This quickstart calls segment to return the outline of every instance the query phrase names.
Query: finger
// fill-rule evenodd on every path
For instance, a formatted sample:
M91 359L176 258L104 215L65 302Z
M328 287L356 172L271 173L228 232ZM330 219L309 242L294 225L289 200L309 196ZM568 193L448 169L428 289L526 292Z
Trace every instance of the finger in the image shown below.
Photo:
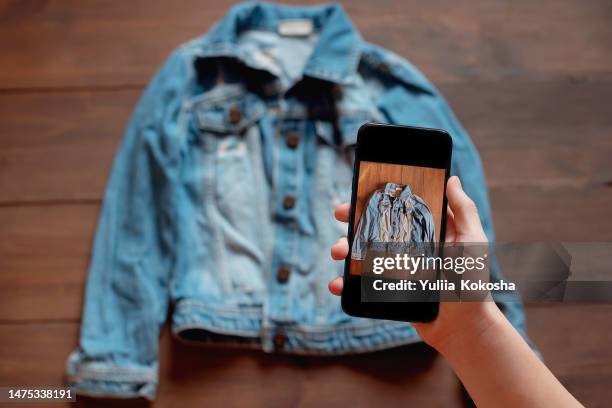
M447 185L447 197L449 206L452 210L455 229L459 234L466 233L471 230L481 226L477 209L475 203L467 195L464 191L458 177L454 176L449 179Z
M454 219L454 214L450 208L451 207L447 206L446 225L445 242L454 242L456 239L456 231Z
M349 218L350 204L348 203L344 203L339 205L335 208L335 218L339 221L344 222L348 222Z
M331 248L331 255L332 259L337 260L343 260L348 255L349 251L349 247L347 238L343 237L338 240Z
M343 286L343 279L342 277L338 277L329 282L328 287L329 291L333 294L337 296L340 296L342 292Z

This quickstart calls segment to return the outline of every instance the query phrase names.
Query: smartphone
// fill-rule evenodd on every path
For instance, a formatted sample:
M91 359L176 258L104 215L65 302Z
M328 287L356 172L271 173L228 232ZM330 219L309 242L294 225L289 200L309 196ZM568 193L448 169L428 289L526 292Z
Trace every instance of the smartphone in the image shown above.
M345 262L342 307L345 313L353 316L392 320L425 322L434 320L438 315L439 303L429 292L426 298L411 299L407 301L378 301L364 298L364 287L369 284L373 275L366 269L372 267L369 256L373 253L376 245L391 245L426 245L444 242L447 205L445 191L450 169L452 150L452 139L444 130L372 123L366 123L359 129L355 154L348 236L350 251ZM376 248L379 255L382 248Z

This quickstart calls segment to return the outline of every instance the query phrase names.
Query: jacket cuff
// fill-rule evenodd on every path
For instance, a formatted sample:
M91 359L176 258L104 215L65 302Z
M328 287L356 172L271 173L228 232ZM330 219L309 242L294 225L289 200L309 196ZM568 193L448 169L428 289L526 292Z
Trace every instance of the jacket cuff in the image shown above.
M89 359L79 350L75 350L69 355L66 366L66 381L68 386L75 390L76 394L87 396L117 398L145 398L152 401L155 397L158 381L158 368L156 363L152 367L140 366L119 366L111 361Z
M355 252L351 254L351 258L352 260L356 260L361 261L365 259L365 257L360 253L355 253Z
M354 244L351 251L350 256L351 260L365 260L366 250L363 245L356 245Z

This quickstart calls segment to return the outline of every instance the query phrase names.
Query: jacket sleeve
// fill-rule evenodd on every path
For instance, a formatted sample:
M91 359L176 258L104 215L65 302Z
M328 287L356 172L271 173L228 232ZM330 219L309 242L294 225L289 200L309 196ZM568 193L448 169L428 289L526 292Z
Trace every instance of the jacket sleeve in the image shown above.
M415 209L413 219L414 227L419 233L419 238L418 242L435 242L435 226L433 216L430 210L426 204L419 198L415 204Z
M158 338L167 314L169 299L169 284L175 260L175 212L178 194L176 181L180 164L180 137L177 123L186 75L186 67L180 54L176 51L165 63L144 92L131 119L114 162L101 209L87 281L79 345L69 356L66 369L67 382L79 393L86 395L117 397L145 397L153 400L158 382Z
M423 89L414 87L409 87L399 83L391 86L380 100L380 108L391 123L434 128L446 130L452 137L453 145L451 169L451 173L460 177L463 186L466 192L476 203L484 229L490 241L494 240L492 220L483 168L479 155L468 134L460 124L444 99L431 84L423 85Z
M390 72L394 74L394 79L387 82L378 98L378 108L390 123L444 129L451 135L453 143L451 173L460 177L463 188L476 204L484 230L490 242L495 241L491 211L483 168L477 149L439 91L412 65L398 56L386 56ZM513 298L508 301L502 300L498 301L499 306L513 324L526 339L523 308L519 298ZM501 279L501 270L498 263L491 259L490 264L491 278L495 281Z
M366 256L368 243L372 240L371 233L376 217L377 193L374 193L370 199L362 214L355 236L352 247L351 258L355 260L364 260Z

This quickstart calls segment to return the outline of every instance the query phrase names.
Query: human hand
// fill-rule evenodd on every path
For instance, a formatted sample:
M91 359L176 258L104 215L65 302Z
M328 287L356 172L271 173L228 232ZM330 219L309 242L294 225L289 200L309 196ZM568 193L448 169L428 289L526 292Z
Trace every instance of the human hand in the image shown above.
M460 303L456 302L441 302L438 317L433 322L412 324L425 342L442 352L456 342L462 341L472 336L480 336L498 319L503 317L496 305L490 301ZM445 243L482 243L487 242L487 238L482 227L476 206L463 190L459 178L455 176L448 179L446 193L448 202ZM331 247L331 257L336 260L344 260L349 252L348 240L344 236ZM342 204L335 208L335 216L338 221L348 222L350 204ZM343 279L339 276L329 283L329 291L338 296L342 294Z

